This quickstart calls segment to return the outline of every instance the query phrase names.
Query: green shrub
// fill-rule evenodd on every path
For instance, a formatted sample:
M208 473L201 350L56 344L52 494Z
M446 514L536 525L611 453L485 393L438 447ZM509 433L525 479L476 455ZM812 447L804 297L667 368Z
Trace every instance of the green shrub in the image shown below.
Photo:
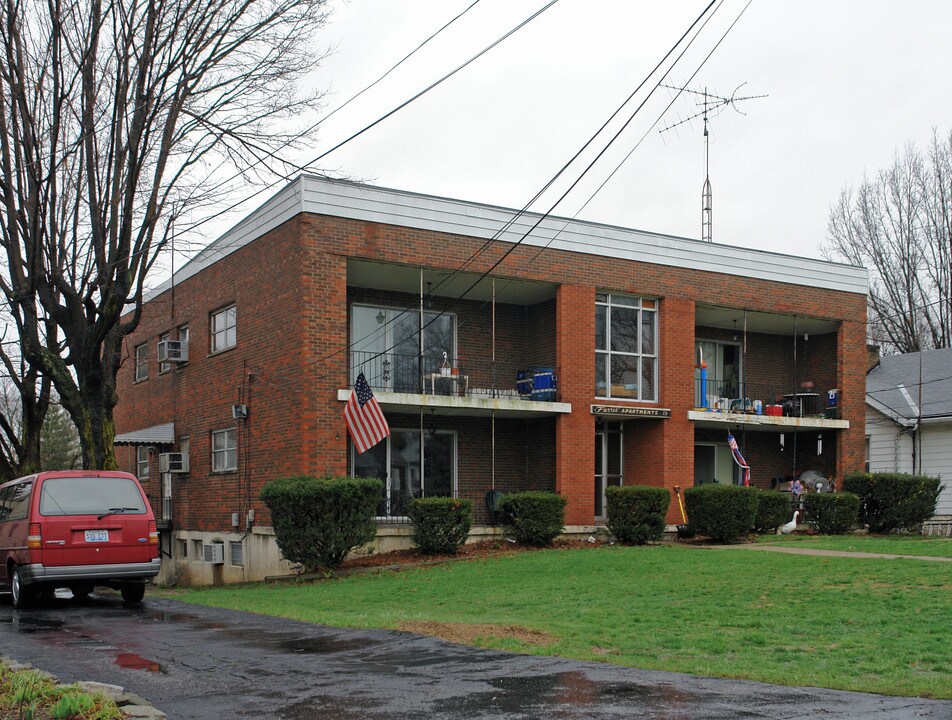
M756 520L759 490L751 487L711 484L686 489L684 493L689 529L700 535L706 536L715 541L722 542L742 537L752 530Z
M373 478L294 476L267 483L261 490L260 496L270 511L277 543L284 557L293 563L300 563L307 572L320 568L338 568L351 550L365 544L374 538L376 530L374 514L382 492L382 481Z
M762 533L774 530L789 521L792 516L792 497L790 493L772 490L761 490L756 494L758 502L754 528L758 532Z
M422 552L428 554L450 553L454 555L467 538L471 525L472 500L439 497L430 497L411 500L407 513L414 524L413 540Z
M507 515L512 533L518 542L526 545L547 546L561 533L564 526L564 512L566 501L562 496L551 492L533 491L506 494L501 503L503 512Z
M843 489L859 496L861 502L860 520L869 526L870 531L880 533L915 527L934 515L938 498L943 486L937 477L899 473L874 473L870 474L850 474L845 477Z
M850 530L857 522L860 506L860 497L854 493L844 492L810 494L804 495L803 500L805 515L805 520L809 522L822 534L842 534Z
M665 517L671 498L670 492L665 488L631 485L633 486L610 486L606 488L607 508L607 528L619 543L637 545L661 538L665 527Z

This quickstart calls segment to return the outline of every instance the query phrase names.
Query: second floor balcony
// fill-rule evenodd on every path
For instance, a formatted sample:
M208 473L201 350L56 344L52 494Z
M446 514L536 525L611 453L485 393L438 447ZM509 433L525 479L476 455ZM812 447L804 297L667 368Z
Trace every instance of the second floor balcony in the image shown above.
M460 359L436 350L415 355L352 351L350 366L352 383L361 372L385 410L406 411L408 406L439 408L445 413L464 415L482 415L494 411L501 416L521 417L570 412L571 406L560 401L558 369L547 365L521 364L512 358L496 361L480 359ZM341 389L338 399L345 399L346 391Z

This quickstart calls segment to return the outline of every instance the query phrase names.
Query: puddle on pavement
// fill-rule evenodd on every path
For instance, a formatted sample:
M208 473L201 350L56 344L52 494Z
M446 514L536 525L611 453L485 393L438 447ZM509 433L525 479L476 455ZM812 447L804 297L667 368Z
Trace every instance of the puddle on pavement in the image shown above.
M4 622L10 623L19 631L25 633L57 631L62 630L65 623L63 621L46 619L41 617L33 617L21 613L19 616L4 617L0 619Z
M292 653L323 654L354 651L362 649L372 644L369 640L351 640L334 637L293 637L295 638L267 640L254 643L281 649Z
M119 653L114 662L120 667L126 669L141 670L151 672L158 672L162 669L159 663L140 656L133 653Z

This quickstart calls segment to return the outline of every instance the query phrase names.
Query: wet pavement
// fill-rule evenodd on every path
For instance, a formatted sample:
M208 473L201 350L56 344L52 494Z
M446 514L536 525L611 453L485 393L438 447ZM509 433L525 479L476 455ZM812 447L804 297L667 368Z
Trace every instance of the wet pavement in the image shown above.
M454 718L636 718L709 720L742 718L799 719L876 719L921 718L952 720L952 702L890 697L808 688L790 688L751 682L710 679L672 673L474 649L402 632L331 629L299 622L148 598L139 608L125 607L116 595L93 596L80 602L64 594L33 610L13 611L0 596L0 652L56 674L62 681L93 680L117 684L151 701L171 718L316 718L337 719L413 717Z

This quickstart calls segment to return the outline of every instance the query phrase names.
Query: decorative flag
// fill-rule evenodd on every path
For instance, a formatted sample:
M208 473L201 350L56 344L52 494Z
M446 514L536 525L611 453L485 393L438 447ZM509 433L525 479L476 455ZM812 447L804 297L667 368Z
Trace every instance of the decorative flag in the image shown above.
M353 393L344 408L344 418L357 452L361 454L374 446L390 434L389 426L383 413L364 376L361 372L355 381Z
M728 443L732 452L733 457L737 465L743 469L743 486L749 486L750 476L750 468L740 451L736 440L732 434L728 431Z

